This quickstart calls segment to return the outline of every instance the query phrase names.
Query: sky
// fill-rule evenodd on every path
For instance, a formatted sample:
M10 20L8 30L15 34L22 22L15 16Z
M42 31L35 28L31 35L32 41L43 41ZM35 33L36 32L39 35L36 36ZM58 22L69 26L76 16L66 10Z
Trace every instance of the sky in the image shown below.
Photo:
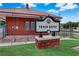
M61 16L62 17L61 22L61 23L65 23L70 21L75 22L79 22L79 3L27 3L29 4L29 8L32 9L37 10L48 13L58 15L56 16ZM0 8L26 8L26 3L0 3Z

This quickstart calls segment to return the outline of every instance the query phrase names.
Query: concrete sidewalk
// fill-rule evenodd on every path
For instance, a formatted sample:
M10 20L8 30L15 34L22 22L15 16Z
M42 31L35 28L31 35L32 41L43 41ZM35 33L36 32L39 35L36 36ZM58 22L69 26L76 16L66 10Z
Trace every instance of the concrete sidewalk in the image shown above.
M75 46L77 47L73 47L71 48L77 51L79 51L79 46Z
M35 43L35 41L30 41L26 42L10 42L4 43L0 43L0 46L7 46L18 45L26 44ZM67 38L62 38L59 40L77 40L79 39Z
M67 38L62 38L59 40L77 40L79 39Z
M8 43L0 43L0 46L8 46L17 45L26 44L35 43L35 41L32 41L28 42L14 42L10 43L12 42Z

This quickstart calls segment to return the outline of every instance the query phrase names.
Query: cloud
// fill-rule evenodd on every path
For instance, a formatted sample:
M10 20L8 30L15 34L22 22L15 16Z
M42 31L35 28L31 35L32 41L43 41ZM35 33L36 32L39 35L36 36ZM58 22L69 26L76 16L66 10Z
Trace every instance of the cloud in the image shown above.
M65 6L61 7L60 11L65 11L66 10L78 8L78 6L77 5L72 3L69 3Z
M61 20L62 23L65 23L71 21L73 22L74 20L74 23L77 17L70 15L66 15L64 16L63 17Z
M59 8L59 10L51 9L48 10L48 12L57 13L61 11L64 11L72 9L78 8L78 5L73 3L58 3L54 6Z
M67 3L57 3L55 7L62 7Z
M78 18L79 20L79 17Z
M19 7L15 7L17 8L21 8L21 6L17 6Z
M4 4L0 3L0 7L1 6Z
M36 7L38 5L31 3L29 5L30 9L32 7Z
M59 11L66 11L66 10L78 8L78 5L73 3L57 3L55 7L59 7L60 8Z
M38 6L37 5L33 3L29 3L28 2L29 8L34 7ZM24 3L22 4L26 6L26 3Z
M44 3L46 6L50 4L51 3Z
M53 13L58 13L58 11L54 9L50 9L49 11L48 9L48 12Z

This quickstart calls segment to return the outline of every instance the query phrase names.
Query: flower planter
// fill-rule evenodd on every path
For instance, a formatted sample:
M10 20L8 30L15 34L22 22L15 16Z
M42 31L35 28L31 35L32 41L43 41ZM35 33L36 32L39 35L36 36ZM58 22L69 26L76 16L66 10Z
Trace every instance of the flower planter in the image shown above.
M43 36L42 38L40 37L35 37L36 45L37 48L51 48L57 46L59 46L60 42L60 37L58 36Z

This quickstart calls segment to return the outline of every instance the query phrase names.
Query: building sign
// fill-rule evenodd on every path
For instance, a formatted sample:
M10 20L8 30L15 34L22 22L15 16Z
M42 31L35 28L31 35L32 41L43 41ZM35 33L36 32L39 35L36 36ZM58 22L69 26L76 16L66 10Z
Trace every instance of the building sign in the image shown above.
M56 31L54 32L59 31L59 23L61 22L55 21L54 22L53 18L48 16L48 17L45 18L44 21L36 21L36 32L43 32L52 31Z

